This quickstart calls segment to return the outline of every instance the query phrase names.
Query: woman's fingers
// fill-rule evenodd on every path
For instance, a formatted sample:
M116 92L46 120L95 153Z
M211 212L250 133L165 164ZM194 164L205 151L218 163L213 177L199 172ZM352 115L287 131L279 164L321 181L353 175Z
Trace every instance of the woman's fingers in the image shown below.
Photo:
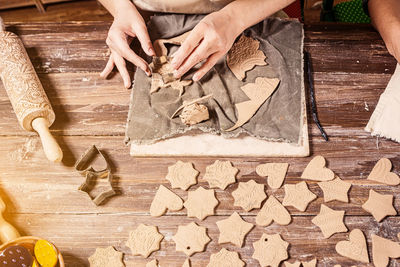
M128 71L126 67L126 63L124 58L119 55L114 51L112 54L114 62L123 80L124 84L124 85L126 88L130 88L131 84L131 79Z
M155 52L151 41L146 27L144 26L136 28L136 36L138 39L144 52L149 56L155 56Z
M211 69L224 54L223 52L217 52L213 54L212 54L196 72L193 76L193 81L197 82L198 81Z
M100 72L100 77L105 78L111 73L115 65L112 55L110 55L107 63L105 67L101 73Z
M185 40L180 47L175 53L172 61L171 62L172 67L176 70L180 68L183 63L190 55L193 51L198 46L200 42L203 38L204 33L199 30L195 28L192 31Z

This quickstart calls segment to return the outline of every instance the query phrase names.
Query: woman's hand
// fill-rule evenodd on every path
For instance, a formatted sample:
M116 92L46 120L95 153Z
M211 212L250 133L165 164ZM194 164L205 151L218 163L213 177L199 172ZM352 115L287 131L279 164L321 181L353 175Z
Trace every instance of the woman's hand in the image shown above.
M388 35L384 40L387 48L390 54L396 58L397 62L399 62L400 64L400 22L398 22L394 25L392 25Z

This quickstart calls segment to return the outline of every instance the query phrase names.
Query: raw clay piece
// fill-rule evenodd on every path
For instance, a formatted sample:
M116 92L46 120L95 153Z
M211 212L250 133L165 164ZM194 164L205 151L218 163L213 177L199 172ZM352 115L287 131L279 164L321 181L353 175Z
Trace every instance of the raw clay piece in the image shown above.
M307 262L303 261L302 262L302 266L305 267L316 267L317 261L317 259L316 258L312 259L313 260Z
M184 107L180 116L182 123L186 125L191 126L197 124L201 122L209 119L209 115L208 108L204 105L196 103L192 104Z
M400 244L385 238L383 238L374 234L371 235L372 239L372 254L373 262L376 267L385 267L387 266L389 262L389 258L399 258L400 256Z
M397 213L393 206L393 196L391 195L386 195L380 194L371 189L369 192L369 197L368 199L362 206L363 209L368 212L371 213L377 222L381 222L386 216L393 215L397 215Z
M280 81L279 79L273 78L257 77L254 83L248 83L241 87L242 90L247 96L250 100L236 104L235 105L237 112L237 122L230 128L223 131L227 132L232 131L240 127L250 120L265 101L270 97L277 87Z
M259 212L256 217L256 224L262 226L266 226L270 225L273 221L280 225L288 225L291 221L291 216L289 212L287 210L274 196L270 196L263 206Z
M189 257L188 260L187 258L182 266L183 267L191 267L191 263Z
M194 170L193 164L190 162L186 162L178 161L173 165L168 167L168 173L166 177L167 180L171 183L171 187L174 188L179 188L183 190L186 190L191 186L197 183L197 177L199 173L195 168Z
M336 233L343 232L347 232L348 230L343 221L343 216L344 218L345 211L340 211L331 209L323 204L321 204L321 206L320 213L312 219L312 223L319 227L321 230L325 238L329 238L331 236Z
M189 191L187 200L184 202L184 206L187 210L188 214L188 217L195 217L200 220L204 220L207 216L214 215L214 209L219 203L215 196L213 189L207 190L202 187L198 187L195 191Z
M146 267L159 267L157 259L155 259L151 261L146 264Z
M301 263L302 262L296 261L292 263L291 263L287 261L284 262L285 267L300 267Z
M250 232L254 225L243 220L237 212L234 212L229 218L222 220L216 222L218 228L220 232L218 243L221 244L226 243L230 243L238 247L242 247L245 236Z
M156 54L158 57L165 56L167 55L168 51L168 50L165 45L166 44L168 44L181 45L189 34L190 34L191 31L188 31L178 36L168 39L158 39L153 42L153 46Z
M269 186L274 189L277 189L281 187L284 181L288 168L289 164L287 163L264 163L266 164L261 164L256 167L256 172L258 175L263 177L268 176L268 180L267 181Z
M182 110L186 107L194 104L202 102L209 99L214 95L212 94L210 94L205 96L189 101L184 101L182 105L175 111L171 117L172 120L181 110Z
M264 190L264 185L256 183L254 180L250 180L247 182L240 182L237 189L231 193L234 199L234 206L239 206L243 208L247 212L255 208L261 208L261 203L265 200L267 196Z
M288 255L287 251L289 243L283 240L279 234L268 235L264 233L261 238L257 241L253 243L254 251L252 258L258 260L261 266L264 267L269 266L274 267L278 267L282 261L288 259Z
M179 93L178 97L181 97L184 91L184 87L189 85L192 84L192 80L176 80L166 83L164 81L162 77L164 77L158 73L154 72L153 71L151 85L150 94L152 94L156 92L161 88L165 88L170 87L173 89L178 91Z
M349 183L345 182L338 177L337 176L334 180L330 181L319 182L318 184L321 189L322 189L324 196L324 200L325 202L329 202L335 200L336 200L348 203L349 201L348 196L348 192L351 186L351 183Z
M117 251L111 246L110 246L106 248L96 248L96 249L95 253L88 258L89 264L90 262L90 267L102 267L106 266L111 267L125 267L125 266L122 259L123 257L123 253Z
M237 79L244 80L246 71L253 69L257 65L268 65L265 61L266 57L264 53L260 49L259 51L260 42L250 37L246 37L245 35L241 35L238 41L234 43L227 55L227 64L230 69Z
M130 232L128 240L126 244L131 250L133 255L141 255L146 258L153 252L159 250L161 240L165 237L158 232L158 228L155 226L147 226L141 223L135 230Z
M355 229L350 232L349 237L349 241L341 241L336 244L336 251L342 256L358 261L366 263L369 263L368 249L365 237L363 233L360 229Z
M209 183L210 188L217 188L217 187L223 190L225 190L227 186L231 184L236 182L236 174L238 173L238 169L232 166L232 163L229 161L222 161L216 160L213 164L206 167L206 172L203 178Z
M288 184L284 185L285 192L285 196L282 203L285 206L292 206L294 207L300 211L305 211L310 202L312 202L317 196L309 190L306 182L303 181L296 184Z
M329 169L325 167L326 163L326 161L324 157L320 156L315 156L309 163L303 172L301 176L302 179L306 179L320 181L328 181L334 179L335 176L333 172Z
M171 238L175 241L177 251L181 251L190 257L193 253L204 251L205 247L211 240L206 233L207 229L205 227L199 226L196 223L192 222L184 226L179 226L176 234Z
M392 172L391 173L392 165L392 164L390 160L386 158L381 158L376 164L369 175L367 179L390 185L399 185L400 183L400 179L398 175Z
M209 263L206 267L241 267L245 266L245 264L240 258L238 253L236 252L230 251L224 248L223 248L218 252L219 253L211 254Z
M177 195L162 185L161 184L151 204L150 211L151 216L153 216L157 217L162 215L166 213L167 210L173 211L177 211L182 209L183 207L183 202L181 198Z

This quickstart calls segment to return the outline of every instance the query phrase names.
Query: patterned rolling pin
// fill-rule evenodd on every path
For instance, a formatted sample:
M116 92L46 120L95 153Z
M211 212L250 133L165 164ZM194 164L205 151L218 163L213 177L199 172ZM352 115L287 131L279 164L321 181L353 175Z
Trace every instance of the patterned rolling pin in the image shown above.
M37 75L22 43L18 36L10 32L5 31L5 28L0 17L0 76L19 122L22 128L28 131L35 131L39 134L45 154L50 161L59 162L62 160L63 154L61 149L49 130L55 119L55 114Z

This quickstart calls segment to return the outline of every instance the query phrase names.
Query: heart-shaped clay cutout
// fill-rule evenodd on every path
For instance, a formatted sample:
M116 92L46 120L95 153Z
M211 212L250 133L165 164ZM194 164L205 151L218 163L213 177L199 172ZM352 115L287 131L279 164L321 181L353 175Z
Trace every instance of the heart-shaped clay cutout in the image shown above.
M396 185L400 184L400 179L398 175L392 172L391 173L392 165L392 164L390 160L386 158L381 158L376 164L369 175L367 179L375 181L389 185Z
M281 187L285 178L288 168L289 164L287 163L264 163L266 164L261 164L256 167L256 172L258 175L263 177L268 176L268 178L267 182L270 187L274 189L277 189Z
M349 237L349 241L341 241L336 244L336 251L341 255L348 258L358 261L366 263L369 263L368 249L365 237L363 233L360 229L355 229L350 232Z
M325 167L326 162L324 157L318 155L313 158L309 163L303 172L301 176L302 179L306 179L320 181L328 181L334 179L334 175L333 171Z
M389 262L389 258L399 258L400 256L400 244L385 238L372 234L372 254L373 262L376 267L385 267L387 266Z
M259 212L256 217L256 224L262 226L267 226L273 222L274 220L277 224L284 225L288 225L291 221L291 217L289 213L285 207L273 196L270 196L263 206Z
M183 208L183 202L181 198L177 195L162 185L161 184L151 204L150 211L151 216L153 216L157 217L162 215L166 213L167 210L173 211L177 211Z

